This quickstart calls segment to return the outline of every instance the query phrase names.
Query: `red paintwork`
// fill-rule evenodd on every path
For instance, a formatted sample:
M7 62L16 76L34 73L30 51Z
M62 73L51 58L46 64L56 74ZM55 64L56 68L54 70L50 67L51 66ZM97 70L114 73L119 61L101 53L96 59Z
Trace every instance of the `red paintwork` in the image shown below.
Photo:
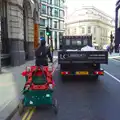
M47 83L43 85L36 85L32 83L31 88L30 86L30 90L45 90L49 89L49 84L52 84L53 88L55 86L54 81L52 79L52 72L49 72L48 70L48 66L43 66L43 71L44 71L47 78ZM41 76L42 75L42 71L41 71L40 67L35 66L31 66L31 68L29 72L28 73L25 69L22 73L22 76L28 77L28 79L25 85L26 88L28 84L29 85L30 84L32 80L32 75L34 71L35 73L36 69L38 69L36 73L33 75L37 76Z

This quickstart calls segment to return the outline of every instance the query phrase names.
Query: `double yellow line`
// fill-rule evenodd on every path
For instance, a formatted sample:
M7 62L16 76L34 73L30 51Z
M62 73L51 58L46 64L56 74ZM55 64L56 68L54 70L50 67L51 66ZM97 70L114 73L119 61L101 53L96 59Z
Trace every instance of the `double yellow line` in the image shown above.
M22 120L31 120L32 116L35 111L35 107L33 108L29 108L26 112L22 118Z

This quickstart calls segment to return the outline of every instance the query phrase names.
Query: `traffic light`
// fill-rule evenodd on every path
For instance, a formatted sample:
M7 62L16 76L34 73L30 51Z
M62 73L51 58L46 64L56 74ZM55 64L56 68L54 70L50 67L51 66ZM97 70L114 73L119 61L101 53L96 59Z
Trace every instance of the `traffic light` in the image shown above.
M51 31L50 31L49 27L46 27L46 35L49 36L51 35Z

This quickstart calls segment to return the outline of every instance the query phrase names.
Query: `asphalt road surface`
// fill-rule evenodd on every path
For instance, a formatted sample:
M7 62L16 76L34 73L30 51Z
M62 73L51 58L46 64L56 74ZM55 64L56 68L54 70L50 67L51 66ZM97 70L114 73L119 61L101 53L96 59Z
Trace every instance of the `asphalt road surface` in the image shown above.
M63 83L62 82L59 73L59 67L58 65L54 73L54 79L56 84L56 88L54 94L58 101L59 107L59 111L58 115L55 115L52 109L34 108L29 112L25 112L23 116L21 117L18 116L18 113L14 116L12 120L116 120L120 120L120 62L118 61L113 60L109 60L109 65L105 65L101 66L105 69L105 74L102 78L101 76L98 81L90 80L92 79L86 78L78 79L72 78ZM24 119L25 114L27 119Z

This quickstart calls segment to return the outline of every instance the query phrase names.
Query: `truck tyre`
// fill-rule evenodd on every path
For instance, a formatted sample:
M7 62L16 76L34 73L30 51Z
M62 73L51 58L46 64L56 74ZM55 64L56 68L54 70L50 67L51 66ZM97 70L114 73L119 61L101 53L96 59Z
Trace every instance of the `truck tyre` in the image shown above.
M96 81L99 79L99 75L96 75L92 78Z
M66 77L61 75L61 79L63 83L64 82Z

